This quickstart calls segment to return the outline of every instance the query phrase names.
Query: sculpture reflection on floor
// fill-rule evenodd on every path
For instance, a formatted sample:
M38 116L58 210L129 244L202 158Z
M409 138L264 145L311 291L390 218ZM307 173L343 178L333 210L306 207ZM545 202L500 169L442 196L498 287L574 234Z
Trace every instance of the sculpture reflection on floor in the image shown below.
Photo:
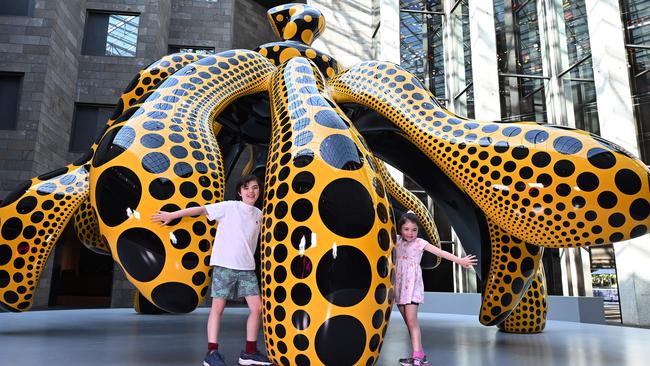
M141 71L125 91L101 138L86 156L71 165L23 183L5 198L0 209L0 306L9 311L28 310L41 271L63 228L73 216L78 236L89 248L112 255L144 298L165 311L182 313L192 311L206 294L209 282L208 258L215 229L203 216L160 228L146 219L156 210L168 211L223 200L225 181L235 170L235 163L246 148L251 158L245 170L265 177L261 260L266 344L271 359L281 365L318 363L371 365L377 360L391 311L394 227L390 196L428 223L426 233L435 241L435 230L424 206L388 178L380 160L401 169L427 191L445 213L469 253L478 254L482 264L476 269L483 281L480 323L522 333L540 332L544 326L546 310L542 249L600 245L644 235L650 223L650 174L645 165L619 147L595 135L565 127L532 123L498 123L467 120L445 110L418 79L397 65L386 62L364 62L343 71L334 58L310 47L311 42L326 28L321 12L305 4L288 4L271 9L268 14L275 31L284 41L260 46L257 51L233 50L211 56L176 54L165 57Z

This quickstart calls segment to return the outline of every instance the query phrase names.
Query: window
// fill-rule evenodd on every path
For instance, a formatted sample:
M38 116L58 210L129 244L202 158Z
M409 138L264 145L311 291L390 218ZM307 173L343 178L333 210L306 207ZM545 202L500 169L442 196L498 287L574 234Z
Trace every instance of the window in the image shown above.
M113 113L115 106L107 105L76 104L73 120L72 133L69 150L71 152L85 152L99 136L102 132L105 126L107 121Z
M2 1L0 5L0 16L31 16L34 6L34 0L13 0L11 1Z
M18 112L19 98L23 74L7 73L0 73L0 94L3 98L0 98L0 114L3 118L0 118L0 129L5 130L12 130L16 129L17 116Z
M623 0L621 5L626 33L626 45L628 53L629 68L633 100L633 104L639 137L641 159L647 164L650 164L650 48L648 44L650 40L650 5L647 1L635 0Z
M419 78L429 89L440 102L446 102L445 95L445 79L443 39L444 17L442 1L436 0L400 0L400 65Z
M139 15L129 14L114 14L95 12L88 12L86 21L84 42L82 48L82 55L109 56L135 57L136 53L139 19Z
M189 46L184 46L170 45L168 49L168 54L179 53L194 53L204 55L211 55L215 54L215 49L212 47Z

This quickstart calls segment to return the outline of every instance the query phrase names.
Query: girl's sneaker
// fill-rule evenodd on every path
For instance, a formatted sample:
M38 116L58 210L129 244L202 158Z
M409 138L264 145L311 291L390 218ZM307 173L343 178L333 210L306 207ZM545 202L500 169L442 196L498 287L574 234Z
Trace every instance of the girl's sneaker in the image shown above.
M427 360L425 355L424 357L420 358L413 358L413 362L412 365L415 366L429 366L429 362Z
M403 358L399 359L399 361L400 365L405 366L412 366L414 365L413 361L415 360L411 357L407 357L409 358Z

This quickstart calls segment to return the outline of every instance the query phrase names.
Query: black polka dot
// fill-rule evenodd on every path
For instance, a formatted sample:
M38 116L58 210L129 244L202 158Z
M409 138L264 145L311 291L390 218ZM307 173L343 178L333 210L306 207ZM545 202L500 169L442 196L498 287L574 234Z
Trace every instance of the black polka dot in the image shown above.
M318 209L322 220L326 227L337 235L349 238L358 238L367 234L373 226L375 213L372 199L364 186L356 180L348 178L341 178L332 182L325 187L320 196ZM343 197L347 199L340 199Z
M385 285L383 284L384 283L380 284L376 287L374 297L375 295L375 301L379 304L383 304L386 300L387 293L387 289Z
M286 215L288 211L288 206L285 201L280 201L276 206L274 212L275 217L280 220L281 219L283 219Z
M288 227L286 223L281 221L277 223L276 224L273 231L273 236L275 240L279 242L280 241L284 240L288 234Z
M12 256L12 252L11 247L8 246L10 245L3 244L1 245L0 246L0 266L6 265L11 260Z
M584 191L590 192L596 189L599 185L599 181L598 177L594 174L590 172L584 172L579 174L577 178L577 183L579 188Z
M108 131L102 138L93 157L93 167L98 167L113 159L118 156L129 148L133 142L136 134L133 128L126 126L119 127L115 127Z
M154 133L148 133L150 134L146 134L141 137L140 141L143 146L147 148L156 149L160 147L164 144L165 140L164 139L161 135Z
M299 199L293 204L291 209L292 217L295 221L301 222L307 220L311 215L313 211L312 205L310 201L306 199Z
M563 154L568 155L576 154L581 150L583 146L580 140L573 137L567 136L560 136L553 141L553 146L555 150Z
M170 167L170 162L169 158L165 155L161 153L157 152L153 152L145 155L142 159L142 165L144 169L150 173L156 174L160 174L166 171Z
M154 199L162 200L166 200L172 197L175 192L175 187L172 181L166 178L156 178L150 183L149 188L149 192Z
M307 349L309 345L309 341L307 337L303 334L299 334L295 336L293 341L294 345L298 350L303 351Z
M294 277L299 279L303 279L307 277L311 274L313 265L311 261L308 256L303 255L299 255L294 258L291 263L291 271Z
M648 231L647 227L644 225L638 225L632 230L630 234L631 238L633 238L646 234Z
M516 146L512 151L512 155L514 159L520 160L525 159L529 154L529 149L524 146Z
M306 167L308 165L313 161L314 157L314 152L308 149L304 149L296 153L293 159L293 163L295 167L300 168Z
M291 292L291 299L296 305L301 306L307 305L310 301L312 295L309 286L303 283L298 283L292 287Z
M113 227L122 223L128 219L127 209L135 210L140 202L141 196L141 184L137 175L132 171L124 167L118 166L107 168L99 177L95 188L96 194L97 211L102 221L107 225ZM119 196L119 200L114 198Z
M352 365L356 364L365 350L366 342L366 334L363 324L353 316L345 315L339 315L328 319L320 326L316 334L315 342L316 352L321 362L326 365Z
M179 162L175 164L173 169L175 174L179 177L184 178L189 178L193 173L193 169L191 165L187 163L183 162Z
M556 174L561 177L568 177L572 175L575 171L575 167L573 163L571 161L567 160L560 160L555 163L553 167L555 174Z
M0 289L7 287L11 280L11 278L8 272L4 270L0 270Z
M608 169L612 167L616 164L616 158L614 154L610 151L602 148L591 148L587 153L587 157L589 162L594 166L601 169Z
M630 209L630 214L633 219L640 221L645 220L650 214L650 205L647 200L640 198L632 202Z
M193 198L197 195L198 191L196 186L191 182L183 182L180 187L180 191L183 196L187 198Z
M309 192L313 187L315 183L315 179L313 173L306 171L304 171L297 174L294 178L292 182L292 187L293 191L299 194L303 194Z
M164 246L156 234L144 228L132 228L123 232L119 237L117 241L117 254L122 266L127 273L136 280L140 282L146 282L151 281L157 277L162 270L165 263L166 255Z
M321 157L331 166L339 169L348 170L356 170L362 167L363 163L363 159L362 155L354 143L349 137L339 134L334 134L325 138L322 142L320 148Z
M8 241L16 239L21 233L23 229L23 224L20 219L15 217L11 217L5 221L2 226L1 233L3 239Z
M612 226L614 227L618 227L622 226L625 222L625 217L623 214L619 213L615 213L611 215L610 215L608 219L608 223Z
M286 280L287 272L285 268L280 266L279 266L275 268L273 276L273 280L277 283L282 283Z
M537 167L545 167L549 165L551 160L551 158L549 154L545 152L538 152L533 155L531 160L533 164Z
M378 243L380 247L382 250L387 251L390 247L390 238L388 232L384 229L380 229L380 230L378 234Z
M18 294L16 292L12 291L7 291L4 295L3 297L5 301L6 302L12 304L17 302L19 298Z
M294 327L298 330L303 330L307 329L310 323L310 317L308 313L306 311L302 310L298 310L293 313L292 318L292 323Z
M175 146L171 148L170 153L171 153L173 157L180 159L187 157L188 153L187 149L181 146Z
M183 267L188 270L191 270L197 267L199 263L199 259L198 255L192 252L189 252L184 255L183 256L181 262Z
M598 195L597 201L599 205L603 208L608 209L615 207L618 201L617 197L613 192L609 191L604 191Z
M322 110L317 112L314 117L317 123L323 126L336 129L344 130L348 128L346 124L336 112L332 110Z
M276 262L281 263L286 259L287 255L287 247L283 244L278 244L274 249L273 251L273 255Z
M279 286L275 288L274 293L274 298L277 303L281 303L285 301L286 299L286 291L284 288L284 287Z
M633 171L628 169L620 169L616 174L615 179L615 183L618 189L622 192L626 194L631 195L635 194L639 192L641 188L641 180L637 174Z
M338 306L352 306L360 302L365 297L369 290L372 277L371 267L365 254L357 248L350 246L337 246L335 258L333 249L331 249L321 257L317 267L316 278L318 288L322 295L331 303Z
M188 247L191 242L191 236L189 232L184 229L178 229L173 232L173 234L175 238L175 242L173 241L171 242L174 248L179 249L184 249Z
M195 309L198 304L198 296L194 290L189 286L185 284L176 282L166 282L155 287L152 292L152 299L154 304L158 307L166 311L174 313L187 313Z
M16 207L16 211L20 214L26 214L30 212L35 209L38 203L37 199L32 196L28 196L23 198L17 203Z
M525 134L525 139L529 142L533 144L543 143L544 142L548 139L549 135L546 131L534 129L529 131Z

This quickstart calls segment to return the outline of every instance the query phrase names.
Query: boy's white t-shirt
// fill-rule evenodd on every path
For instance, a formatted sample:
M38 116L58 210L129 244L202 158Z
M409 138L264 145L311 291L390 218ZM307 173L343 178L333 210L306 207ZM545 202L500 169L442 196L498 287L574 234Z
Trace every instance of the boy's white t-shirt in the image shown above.
M206 205L207 216L209 220L215 220L219 222L212 250L210 262L211 266L219 266L239 270L255 270L254 255L261 226L262 212L258 208L239 201L224 201L218 203Z

